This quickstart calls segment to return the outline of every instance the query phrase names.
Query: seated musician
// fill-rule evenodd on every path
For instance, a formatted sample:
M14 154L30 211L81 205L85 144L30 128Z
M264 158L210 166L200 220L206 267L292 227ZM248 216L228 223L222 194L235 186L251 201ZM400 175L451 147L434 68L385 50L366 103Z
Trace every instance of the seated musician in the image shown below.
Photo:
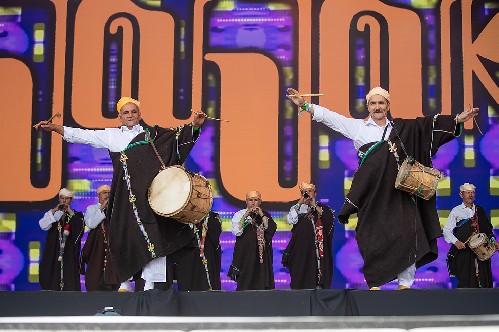
M499 244L496 240L493 233L493 227L483 208L481 206L474 204L476 187L472 184L468 183L464 183L460 188L460 196L463 202L451 210L446 224L443 230L445 241L452 244L447 257L449 270L449 274L456 277L458 281L457 288L493 288L493 283L492 272L490 259L483 261L479 260L475 254L469 246L473 234L484 233L495 247L499 250Z
M276 231L277 225L267 211L262 210L260 206L262 202L261 195L258 191L249 191L246 196L246 208L235 213L232 219L232 232L236 237L232 263L228 272L228 277L237 282L237 290L263 290L275 288L273 268L273 260L272 239Z
M286 248L283 253L282 264L289 269L291 280L291 289L329 289L331 286L333 271L332 239L334 228L334 213L330 208L316 200L316 188L314 184L303 182L300 186L300 197L297 204L293 205L290 209L287 219L288 224L293 225L291 238Z
M142 122L140 104L137 100L125 96L117 102L118 118L122 127L99 130L88 130L58 125L48 121L41 121L33 127L38 130L53 131L63 136L64 140L71 143L89 144L94 147L108 149L113 163L113 178L107 213L110 220L110 237L114 240L109 244L121 283L126 282L136 273L142 269L142 276L145 281L145 290L157 287L163 289L167 288L166 261L165 256L182 248L192 241L193 235L188 226L179 223L172 219L159 216L153 212L147 201L147 191L152 181L161 169L162 162L167 166L182 164L199 136L200 128L207 115L203 113L195 113L192 123L174 128L164 128L157 126L149 126ZM148 138L151 137L157 150L157 154Z

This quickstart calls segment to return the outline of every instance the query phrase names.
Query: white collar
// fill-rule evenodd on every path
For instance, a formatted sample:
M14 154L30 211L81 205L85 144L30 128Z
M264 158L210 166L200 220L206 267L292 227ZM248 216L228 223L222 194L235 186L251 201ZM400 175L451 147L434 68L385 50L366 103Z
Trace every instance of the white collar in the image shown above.
M386 123L384 124L386 125L380 126L369 116L369 118L365 121L365 125L373 125L378 127L383 128L388 125L389 126L391 126L391 122L386 118L385 119Z
M122 126L120 127L121 131L126 132L136 132L138 133L143 131L143 129L141 125L139 124L136 125L131 128L133 129L128 129L128 127L126 126Z
M469 209L473 211L475 210L475 204L472 204L474 205L470 208L469 208L463 203L461 203L461 206L466 209Z

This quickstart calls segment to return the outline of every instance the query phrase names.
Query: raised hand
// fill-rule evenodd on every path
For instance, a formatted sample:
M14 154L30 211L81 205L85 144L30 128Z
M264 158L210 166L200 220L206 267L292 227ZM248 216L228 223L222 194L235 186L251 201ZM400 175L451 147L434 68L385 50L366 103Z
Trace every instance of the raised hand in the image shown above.
M305 100L300 94L298 91L292 88L288 88L287 91L288 94L287 97L288 98L292 101L298 106L302 106L305 102Z
M471 108L466 110L465 110L458 115L457 119L457 123L462 123L467 121L473 118L478 114L479 110L479 108Z

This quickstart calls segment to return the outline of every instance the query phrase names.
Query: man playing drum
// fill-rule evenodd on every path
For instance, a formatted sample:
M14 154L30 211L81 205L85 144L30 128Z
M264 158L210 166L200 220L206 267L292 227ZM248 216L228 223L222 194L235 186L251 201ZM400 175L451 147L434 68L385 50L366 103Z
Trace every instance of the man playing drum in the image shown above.
M228 277L237 282L237 290L261 290L274 289L275 287L273 268L273 258L272 239L277 229L277 225L268 212L261 209L261 194L257 191L251 191L246 194L246 208L235 213L232 219L232 233L236 236L236 240L234 249L232 262L228 272Z
M399 166L407 156L401 148L401 139L409 155L425 166L431 166L431 158L437 151L439 147L460 134L461 130L461 123L473 118L478 112L477 108L466 110L456 116L435 115L422 117L415 119L388 119L387 115L390 110L390 94L385 90L376 86L366 96L369 117L365 120L345 117L318 105L309 104L295 89L288 89L288 97L304 111L311 113L313 120L322 123L352 140L360 158L359 166L338 218L341 223L348 223L349 216L356 213L358 217L356 237L360 252L364 260L363 271L368 286L373 290L379 290L382 285L398 278L398 289L408 289L413 283L416 268L437 259L437 247L436 240L442 234L436 209L435 195L427 201L419 199L416 195L394 188Z
M499 244L496 240L493 233L493 227L484 210L481 206L474 204L475 198L475 185L468 183L464 183L460 188L460 196L463 202L451 210L446 224L443 230L443 234L446 242L452 244L447 257L449 270L449 274L456 277L458 281L457 288L493 288L493 282L490 258L484 261L477 259L477 257L470 247L473 234L484 233L488 241L499 250Z
M48 121L41 121L33 127L38 130L54 131L62 136L65 141L72 143L89 144L94 147L108 149L113 163L113 181L107 211L110 221L111 250L121 282L126 283L136 273L142 269L142 277L145 281L145 290L153 288L155 283L167 283L165 256L179 250L195 240L189 226L185 224L181 224L174 220L156 215L150 207L147 200L147 191L154 177L158 174L162 165L149 141L151 137L165 166L169 166L183 163L199 136L200 128L207 115L203 113L195 113L192 123L174 128L148 127L141 119L140 103L136 100L128 97L122 97L117 104L118 117L122 127L99 130L88 130L58 125Z

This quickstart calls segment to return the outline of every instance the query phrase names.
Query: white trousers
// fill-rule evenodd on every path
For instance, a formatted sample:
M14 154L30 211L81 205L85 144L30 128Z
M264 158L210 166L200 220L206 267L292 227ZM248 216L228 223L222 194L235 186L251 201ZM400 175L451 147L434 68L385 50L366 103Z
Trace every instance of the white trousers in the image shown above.
M415 264L413 264L399 274L398 275L398 282L399 286L402 286L411 287L414 282L416 268Z

